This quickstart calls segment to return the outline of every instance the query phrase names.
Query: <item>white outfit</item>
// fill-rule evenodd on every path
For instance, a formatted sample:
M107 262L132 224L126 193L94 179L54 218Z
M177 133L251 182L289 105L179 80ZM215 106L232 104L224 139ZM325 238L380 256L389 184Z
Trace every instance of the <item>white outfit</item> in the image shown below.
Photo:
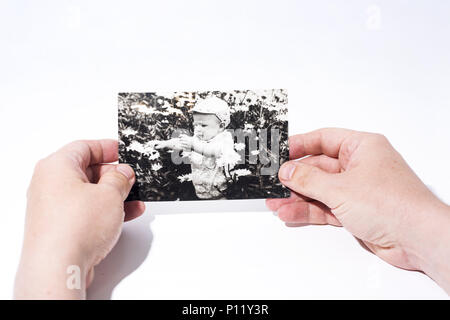
M190 156L192 175L192 181L198 198L203 199L224 199L223 192L227 189L226 176L229 175L228 170L232 168L240 160L240 156L234 149L234 141L231 133L227 131L223 131L210 140L204 143L208 145L213 144L220 147L220 156L218 157L212 156L208 157L193 151Z

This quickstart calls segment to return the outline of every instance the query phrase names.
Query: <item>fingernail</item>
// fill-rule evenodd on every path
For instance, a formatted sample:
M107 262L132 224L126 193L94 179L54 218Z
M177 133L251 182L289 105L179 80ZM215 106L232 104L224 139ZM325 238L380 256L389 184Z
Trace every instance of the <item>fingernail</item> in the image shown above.
M276 211L274 211L272 212L274 216L278 216L278 212Z
M134 172L132 168L128 165L122 164L120 164L116 166L116 170L123 174L125 176L129 179L133 178L134 174Z
M288 164L285 164L281 167L279 175L282 180L290 180L296 168L296 166L295 165L291 163L286 163Z

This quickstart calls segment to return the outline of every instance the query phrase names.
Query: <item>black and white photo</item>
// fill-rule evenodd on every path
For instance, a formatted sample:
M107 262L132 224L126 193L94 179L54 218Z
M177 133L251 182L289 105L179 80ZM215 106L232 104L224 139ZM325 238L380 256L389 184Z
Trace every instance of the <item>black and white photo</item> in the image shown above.
M288 102L287 91L282 89L260 90L209 91L162 93L119 93L119 162L131 165L136 172L136 182L127 200L158 201L286 198L290 195L289 189L282 186L278 178L278 170L281 164L289 159L288 138Z

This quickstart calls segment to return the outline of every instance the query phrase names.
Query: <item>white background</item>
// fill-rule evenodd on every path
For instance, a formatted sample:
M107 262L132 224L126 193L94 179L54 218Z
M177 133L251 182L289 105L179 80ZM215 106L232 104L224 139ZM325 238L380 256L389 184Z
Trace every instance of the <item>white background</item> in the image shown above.
M446 1L375 1L112 1L37 1L1 0L0 5L0 64L1 178L1 249L0 298L10 299L22 241L26 190L35 162L61 146L75 139L117 138L117 91L129 91L285 88L289 89L290 135L330 125L384 133L428 186L446 202L450 202L449 162L450 76L450 3ZM89 293L90 298L206 298L262 299L295 298L449 298L427 275L396 269L362 249L353 237L342 228L315 226L289 229L266 209L263 200L228 202L148 203L145 215L125 225L122 238L111 254L96 270L96 279Z

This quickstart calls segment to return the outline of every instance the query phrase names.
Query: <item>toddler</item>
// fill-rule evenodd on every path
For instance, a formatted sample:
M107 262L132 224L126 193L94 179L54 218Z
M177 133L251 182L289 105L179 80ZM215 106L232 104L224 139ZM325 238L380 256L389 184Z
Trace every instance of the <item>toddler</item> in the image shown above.
M226 181L229 174L228 170L232 168L240 159L240 155L234 150L234 139L230 132L225 130L230 122L230 112L228 104L223 100L216 97L211 97L198 102L191 111L193 115L194 136L181 135L177 138L166 141L157 142L155 148L183 149L183 156L189 156L191 165L191 176L196 194L200 199L225 199L223 194L227 186Z

